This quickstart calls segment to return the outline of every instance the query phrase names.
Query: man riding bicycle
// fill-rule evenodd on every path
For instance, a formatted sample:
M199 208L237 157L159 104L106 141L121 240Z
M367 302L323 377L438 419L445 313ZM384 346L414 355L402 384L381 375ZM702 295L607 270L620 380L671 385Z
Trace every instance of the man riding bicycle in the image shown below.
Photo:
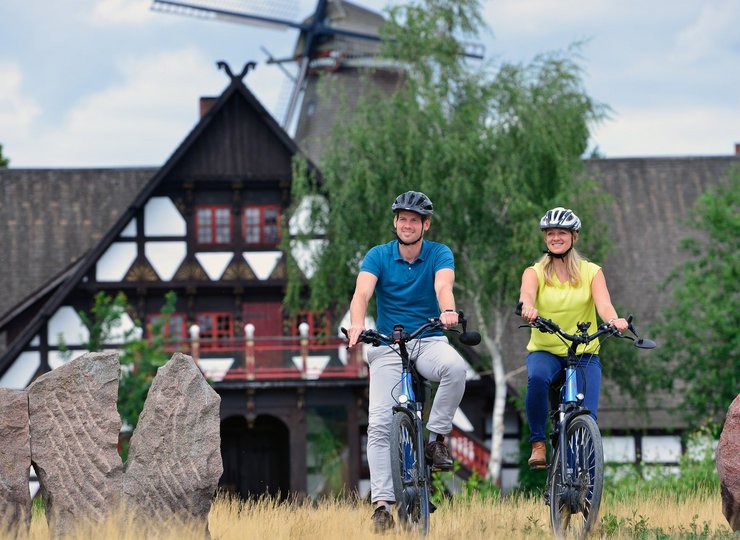
M354 347L363 329L369 299L375 294L377 309L377 331L390 336L394 325L401 324L407 329L417 328L433 317L438 317L445 326L454 326L459 322L453 293L454 275L454 259L451 251L446 245L422 239L430 226L433 206L429 198L421 192L409 191L398 196L392 206L394 227L397 239L369 250L362 263L350 307L351 326L348 330L349 346ZM375 530L379 533L394 526L390 508L394 498L390 460L390 429L394 406L400 390L398 383L401 372L401 362L398 354L389 347L375 347L368 351L370 382L367 454L370 471L371 495L375 508L372 519ZM433 331L408 344L409 351L416 362L416 369L421 376L440 383L428 418L429 441L425 448L426 457L435 469L450 470L453 463L443 438L452 430L452 419L465 391L466 363L440 331Z

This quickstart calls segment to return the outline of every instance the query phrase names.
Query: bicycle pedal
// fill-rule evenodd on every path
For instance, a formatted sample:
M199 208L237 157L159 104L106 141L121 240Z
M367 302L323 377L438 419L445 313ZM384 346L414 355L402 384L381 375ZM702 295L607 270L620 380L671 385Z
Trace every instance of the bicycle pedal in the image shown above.
M434 512L437 508L435 504L430 501L429 502L429 512L430 514Z

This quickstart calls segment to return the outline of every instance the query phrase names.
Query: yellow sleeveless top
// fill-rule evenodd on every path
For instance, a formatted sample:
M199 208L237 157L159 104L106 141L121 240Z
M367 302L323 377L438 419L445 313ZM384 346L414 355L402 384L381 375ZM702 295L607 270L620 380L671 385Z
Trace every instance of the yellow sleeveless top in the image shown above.
M597 326L595 305L592 296L591 286L593 278L600 271L600 266L585 260L581 260L579 268L581 275L581 284L577 287L573 287L569 282L561 283L557 276L553 276L553 286L546 285L544 277L543 264L537 262L531 267L535 270L538 280L538 289L535 305L541 317L552 320L556 323L567 333L574 334L577 330L577 323L590 321L589 333L595 332ZM555 334L543 333L536 329L532 329L530 340L527 346L527 351L545 351L560 356L567 356L567 346ZM598 353L599 346L598 339L592 342L584 349L583 344L577 348L577 353Z

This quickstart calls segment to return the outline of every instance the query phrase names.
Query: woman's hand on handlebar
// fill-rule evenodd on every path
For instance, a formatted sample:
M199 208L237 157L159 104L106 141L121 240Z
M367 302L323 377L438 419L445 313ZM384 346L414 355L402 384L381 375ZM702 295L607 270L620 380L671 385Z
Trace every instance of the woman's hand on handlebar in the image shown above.
M538 315L538 311L535 307L531 305L523 304L521 308L521 315L522 319L532 324L536 319Z
M609 324L618 330L620 334L621 334L628 330L629 326L629 322L624 318L616 318L609 321L608 324Z

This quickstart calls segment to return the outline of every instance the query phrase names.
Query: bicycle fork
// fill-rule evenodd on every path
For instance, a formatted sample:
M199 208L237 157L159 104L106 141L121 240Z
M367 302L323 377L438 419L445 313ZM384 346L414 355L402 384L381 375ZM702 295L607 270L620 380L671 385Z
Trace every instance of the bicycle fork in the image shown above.
M578 408L584 399L583 395L577 393L576 369L568 365L566 369L566 379L563 394L558 413L558 426L557 443L560 450L558 463L553 463L552 467L558 467L560 471L561 485L562 490L558 495L567 502L572 513L578 510L573 507L576 503L577 488L576 481L573 477L575 469L575 456L569 456L569 450L567 438L568 425L573 417L589 413L588 409ZM559 505L560 501L549 501L546 494L546 503L554 503ZM548 484L552 481L554 470L548 476ZM548 485L547 494L550 490Z

